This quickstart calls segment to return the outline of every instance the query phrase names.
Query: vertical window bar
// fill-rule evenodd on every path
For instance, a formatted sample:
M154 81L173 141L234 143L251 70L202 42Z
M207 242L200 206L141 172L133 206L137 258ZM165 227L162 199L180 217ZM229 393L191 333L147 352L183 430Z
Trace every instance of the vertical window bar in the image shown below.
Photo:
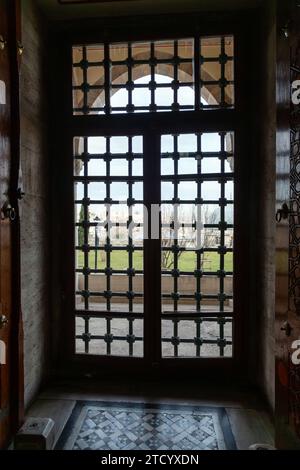
M201 319L198 319L195 321L196 325L196 357L200 357L201 355L201 325L202 321Z
M128 244L129 248L128 257L128 262L129 274L128 279L129 289L129 293L133 293L133 251L134 247L133 240L133 229L132 225L133 219L132 213L133 209L132 201L133 203L133 183L131 179L132 175L132 137L129 137L128 168L129 182L128 180L129 192L128 217ZM129 303L129 312L133 312L133 298L130 294L128 299Z
M89 323L90 317L85 317L84 320L84 339L85 353L88 354L89 352L90 335L89 330Z
M224 61L225 53L225 38L223 35L221 38L221 58L222 58L220 62L221 62L221 85L220 83L221 91L221 104L220 102L221 107L225 107L226 106L225 95L225 86L226 82L225 71L225 59Z
M200 203L202 196L202 183L200 177L197 180L197 192L196 215L195 213L196 218L195 222L196 226L196 268L197 273L196 278L196 310L201 312L201 301L200 297L201 289L201 276L200 274L202 270L201 261L201 255L200 248L202 227L201 220L202 210L202 206ZM197 136L197 175L200 176L202 172L202 160L201 156L202 148L202 135L200 132ZM202 322L200 318L199 320L196 320L196 356L199 357L201 356L201 324Z
M89 229L88 225L89 221L89 209L88 186L88 182L87 178L88 166L87 159L85 159L84 166L84 173L85 177L84 184L84 223L85 221L84 228L84 268L85 266L84 283L85 296L84 299L85 309L88 310L89 308L89 277L88 273L89 267ZM84 152L87 156L88 148L88 139L84 137Z
M151 73L151 102L150 107L151 111L155 111L156 107L155 100L155 90L156 86L155 77L155 43L153 42L151 42L151 54L150 59L151 67L150 65Z
M194 57L193 61L194 65L194 82L195 104L195 110L200 110L201 104L201 86L200 75L201 77L200 71L201 63L200 65L201 47L201 43L199 37L195 37L194 40Z
M176 111L179 110L178 97L178 86L179 88L178 81L178 68L179 64L178 49L178 41L174 41L174 59L173 63L174 71L174 79L173 83L174 99L172 106L172 109Z
M129 245L128 262L129 273L128 280L128 289L129 293L133 292L133 247L134 249L133 240L133 229L132 225L133 220L132 213L132 208L133 196L132 187L133 183L131 179L132 175L132 162L133 158L132 149L132 137L128 137L128 171L129 179L128 186L129 184L128 193L129 201L130 203L128 209L128 247ZM129 339L133 338L133 320L129 317ZM130 294L128 299L129 305L129 312L132 313L133 311L133 298ZM128 342L129 350L129 356L133 356L133 343L130 339Z
M106 320L106 340L107 354L108 356L111 355L111 344L113 339L111 333L111 323L112 319L107 317Z
M109 44L106 43L104 46L104 72L105 78L104 82L105 94L105 104L104 111L105 109L105 114L108 115L111 113L111 106L110 97L111 89L110 91L111 82L110 69L111 65L110 60L110 53Z
M200 203L202 196L202 183L200 178L202 170L202 160L201 156L202 148L202 134L197 134L197 172L198 176L197 183L197 193L196 216L196 222L195 220L196 228L196 250L196 267L197 271L196 282L196 292L197 296L196 305L196 310L199 311L201 310L201 302L200 298L201 288L201 276L200 274L202 269L201 262L202 261L200 248L201 240L202 226L201 222L202 208L202 204Z
M133 338L133 321L130 317L128 320L129 322L129 338ZM128 341L129 345L129 356L133 356L133 341L130 340Z
M178 225L179 221L178 212L178 162L179 158L178 151L178 135L174 135L174 152L173 156L174 164L174 175L175 177L173 182L174 186L174 215L172 223L173 235L173 245L174 249L173 258L174 262L173 264L173 268L176 272L178 269L178 253L177 249L179 245L178 240ZM174 289L173 290L174 298L173 296L174 306L174 311L178 311L178 276L174 275L173 278Z
M83 73L83 93L84 97L83 108L83 113L85 114L89 114L88 95L88 91L87 70L88 66L87 59L87 51L85 45L83 48L83 63L82 61L83 67L82 65Z
M221 198L222 202L221 207L221 222L220 245L221 249L219 257L220 257L220 298L219 302L220 308L220 312L224 312L224 278L225 264L223 247L225 247L225 202L225 181L222 177L221 184ZM221 160L221 173L224 177L225 169L225 133L220 133L221 147L221 152L220 156ZM221 358L224 356L224 325L223 320L219 322L220 337L220 341L219 345Z
M128 81L129 85L128 90L128 99L127 112L132 112L134 111L134 107L132 103L132 89L134 85L133 86L132 73L132 59L133 61L132 52L132 47L131 43L128 43Z
M175 319L177 320L173 320L173 339L174 353L174 357L178 357L178 330L179 320Z
M106 184L106 196L107 200L106 207L106 246L106 266L107 272L106 276L107 286L106 296L107 310L110 311L111 309L111 295L110 297L111 291L111 247L110 241L111 233L111 215L110 192L110 163L111 159L110 150L110 138L106 136L106 177L107 175Z
M202 38L200 38L199 40L198 38L199 44L199 67L198 65L199 73L199 83L197 87L199 90L199 105L198 103L199 109L202 109L204 106L201 101L202 94L203 80L202 71L205 58L202 56ZM195 72L197 73L196 69Z
M173 225L173 243L174 251L173 258L174 262L173 267L174 270L178 270L178 253L177 249L179 244L178 243L178 135L174 135L174 152L173 156L174 166L174 177L175 177L173 182L174 186L174 215L172 223ZM173 292L174 312L178 312L178 276L173 276L173 283L174 287ZM176 319L174 322L174 356L177 357L178 355L178 345L177 341L178 333L178 327L179 323Z

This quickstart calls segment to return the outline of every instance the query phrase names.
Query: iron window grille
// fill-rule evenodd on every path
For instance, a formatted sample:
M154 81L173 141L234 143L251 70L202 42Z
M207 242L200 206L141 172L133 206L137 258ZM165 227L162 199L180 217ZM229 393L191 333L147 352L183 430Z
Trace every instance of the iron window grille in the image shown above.
M234 107L234 45L232 36L221 36L217 37L197 37L178 40L147 42L105 44L77 46L73 46L73 111L75 115L149 112L230 108ZM118 91L122 91L124 98L123 103L114 102L114 94ZM142 89L144 93L142 104L136 97L137 91ZM189 103L182 103L186 90L190 90Z
M195 147L180 151L180 140L185 134L162 135L160 160L161 172L161 207L173 206L172 221L161 221L160 230L162 261L161 277L162 287L161 311L162 357L232 357L233 297L233 218L234 196L227 189L234 181L233 131L214 133L220 147L211 151L204 149L204 140L208 133L194 133ZM76 305L76 353L141 357L144 353L144 267L143 263L144 243L135 237L136 231L144 235L145 223L142 206L144 202L144 144L142 135L129 135L118 136L110 135L103 137L81 136L74 138L74 176L76 279L75 291ZM130 113L193 111L234 107L234 42L232 36L200 37L179 40L73 46L73 115L106 115ZM217 209L217 219L198 224L206 207ZM181 230L191 232L200 245L182 244ZM180 208L196 208L189 221L181 221ZM187 199L181 189L185 183L195 187L195 194ZM149 102L141 104L136 102L135 90L143 90ZM205 196L206 185L217 185L219 193L212 197ZM194 268L181 266L184 255L193 256ZM219 280L210 292L205 291L206 279ZM163 151L163 138L172 139L172 151ZM114 207L120 207L120 200L125 214L114 220ZM218 171L209 172L206 165L210 161L218 162ZM181 171L180 166L193 161L194 171ZM205 264L207 255L214 255L214 269ZM208 230L215 241L204 243L203 234ZM189 92L190 104L182 104L180 95ZM159 98L161 92L167 93L169 104L162 104ZM188 280L191 285L184 293L181 288L182 280ZM123 103L119 103L113 98L117 92L123 93ZM172 186L172 196L164 195L164 185ZM170 231L169 245L164 244L164 230ZM172 171L164 171L164 165L167 160L172 162ZM163 261L164 256L171 257L171 268L166 267ZM135 221L134 210L139 207L139 218ZM91 141L97 147L98 138L98 150L91 151ZM115 188L122 186L122 199ZM163 285L166 279L170 286L166 290ZM122 141L115 152L117 138Z

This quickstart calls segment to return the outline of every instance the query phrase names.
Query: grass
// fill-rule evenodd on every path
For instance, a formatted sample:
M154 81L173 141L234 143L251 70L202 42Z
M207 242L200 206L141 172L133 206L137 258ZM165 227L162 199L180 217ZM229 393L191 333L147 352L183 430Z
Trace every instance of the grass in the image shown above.
M125 251L113 251L111 254L111 269L124 270L128 268L128 253ZM179 258L179 269L182 271L188 271L193 272L196 268L196 254L192 252L184 252ZM205 253L203 263L202 269L206 271L218 271L220 268L219 264L220 262L220 256L216 253ZM138 251L133 254L133 265L136 270L143 270L143 251ZM233 253L227 253L224 257L225 271L231 272L233 269ZM102 252L98 252L97 261L97 269L105 269L106 265L106 255ZM78 268L82 268L84 265L84 256L82 252L78 252L77 257L77 264ZM89 266L91 269L95 269L95 252L89 252ZM167 269L173 269L172 265ZM172 260L170 257L169 261L171 264Z

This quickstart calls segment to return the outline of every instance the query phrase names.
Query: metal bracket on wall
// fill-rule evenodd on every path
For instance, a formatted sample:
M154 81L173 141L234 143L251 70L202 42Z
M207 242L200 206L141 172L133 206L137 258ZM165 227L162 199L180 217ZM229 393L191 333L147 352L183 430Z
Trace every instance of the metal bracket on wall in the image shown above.
M291 337L291 333L293 329L288 321L284 322L281 328L280 327L281 331L285 331L285 335L289 337L290 335Z
M8 319L6 315L0 315L0 329L3 329L8 323Z
M1 220L10 219L10 221L14 221L16 218L16 212L15 210L7 200L1 209Z
M283 203L282 207L281 208L277 210L275 218L276 218L276 222L280 222L287 219L291 212L289 208L287 203Z
M0 51L3 51L5 48L7 43L4 39L2 35L0 35Z
M18 55L21 56L22 56L23 52L24 52L24 48L23 44L19 41L17 41L17 47Z

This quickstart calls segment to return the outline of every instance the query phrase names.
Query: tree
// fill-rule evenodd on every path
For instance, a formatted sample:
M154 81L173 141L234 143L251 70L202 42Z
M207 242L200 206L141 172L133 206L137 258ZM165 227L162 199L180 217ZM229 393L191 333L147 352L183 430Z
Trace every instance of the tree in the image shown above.
M79 226L78 229L78 246L80 246L84 245L84 228L83 226ZM79 216L79 223L81 223L85 221L85 213L84 206L82 203ZM89 208L88 210L88 221L89 219ZM88 231L88 237L89 235L89 229L87 229Z
M213 210L212 211L210 205L203 205L202 207L203 221L204 225L216 225L220 222L219 212L217 209ZM203 246L206 247L212 247L218 243L220 243L216 240L219 234L215 228L205 228L204 230L203 241Z
M214 247L220 243L219 236L219 230L215 228L205 227L202 225L218 225L220 220L219 209L212 210L211 206L207 204L199 206L200 212L195 208L190 212L185 208L179 207L177 215L179 224L186 222L192 223L195 228L182 226L180 236L178 243L180 247L187 248L192 247L193 250L200 247L210 248ZM172 269L174 265L172 249L174 242L174 225L175 223L172 208L168 207L163 207L162 212L162 221L166 226L162 228L162 247L165 248L162 252L162 267L167 270ZM211 263L209 253L204 253L201 257L201 267L203 270L207 263ZM179 251L177 256L178 260L184 251ZM193 269L197 268L194 265Z
M174 227L176 224L176 222L172 213L172 209L168 208L164 206L162 212L162 218L163 224L166 224L168 226L162 228L161 241L162 247L165 248L162 252L162 267L168 270L174 267L174 259L172 251L172 247L174 246L176 240L174 237ZM178 245L183 248L188 246L193 240L187 236L184 225L183 225L180 239L177 239ZM177 225L184 223L185 218L184 216L186 215L184 209L180 208L177 213ZM177 255L178 261L184 250L180 250Z

